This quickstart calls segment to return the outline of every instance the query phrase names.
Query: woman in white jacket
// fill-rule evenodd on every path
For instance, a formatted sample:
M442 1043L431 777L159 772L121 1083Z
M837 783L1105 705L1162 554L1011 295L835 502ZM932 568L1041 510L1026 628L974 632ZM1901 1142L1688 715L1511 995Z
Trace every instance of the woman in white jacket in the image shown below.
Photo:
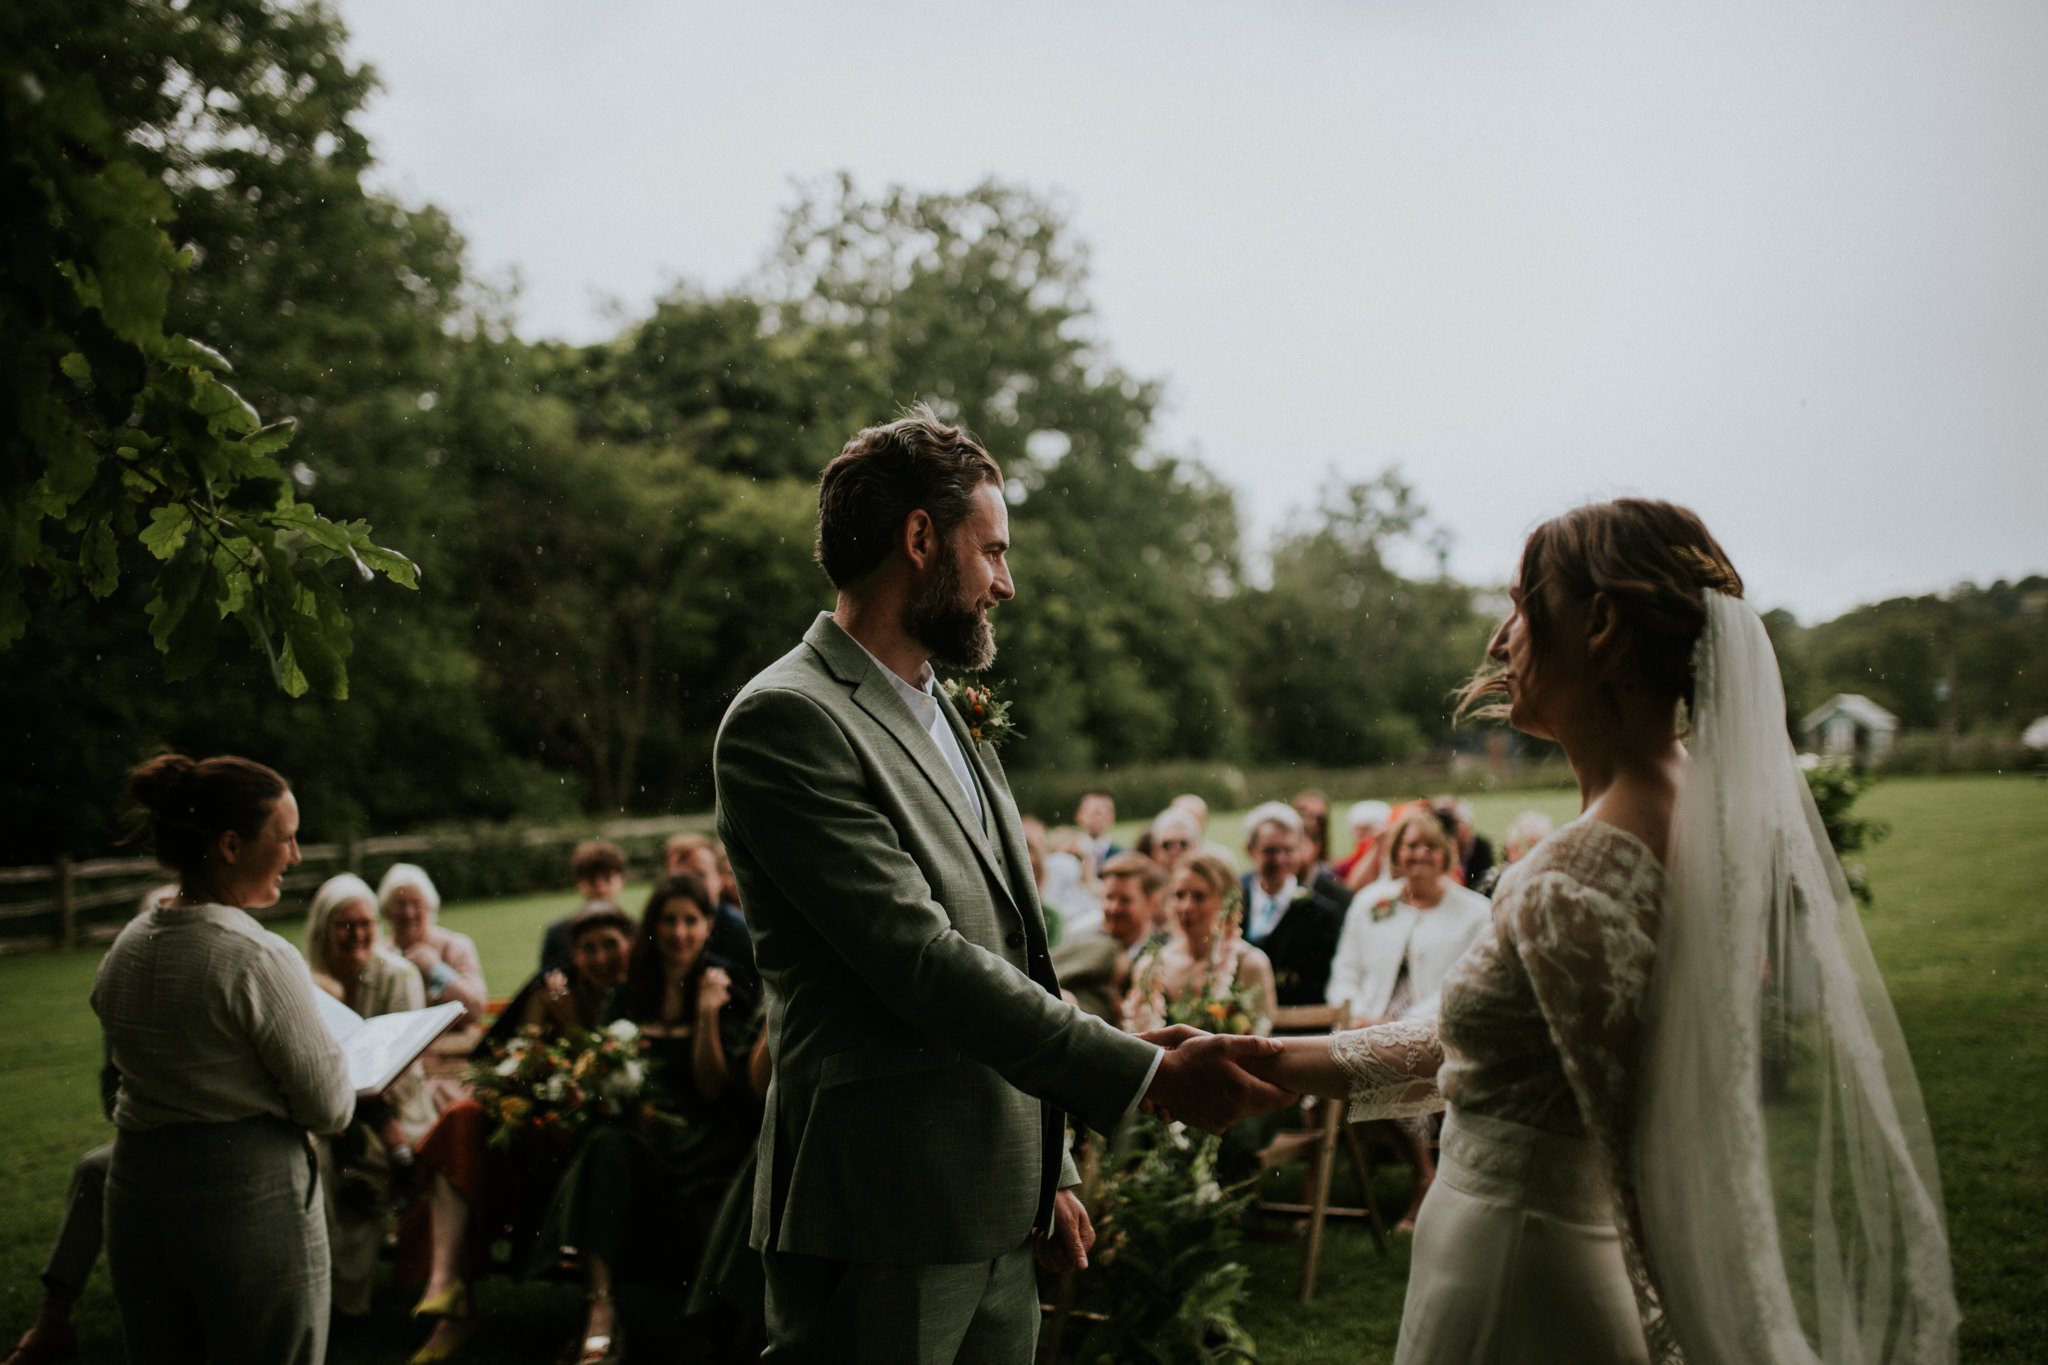
M1348 1002L1354 1028L1403 1019L1433 1019L1439 1010L1441 989L1451 967L1489 927L1491 906L1486 898L1453 882L1449 871L1456 866L1455 845L1431 809L1416 806L1400 819L1391 833L1393 877L1368 886L1353 899L1335 955L1326 998L1331 1004ZM1410 1231L1435 1172L1430 1149L1432 1118L1397 1119L1416 1177L1409 1204L1395 1231Z

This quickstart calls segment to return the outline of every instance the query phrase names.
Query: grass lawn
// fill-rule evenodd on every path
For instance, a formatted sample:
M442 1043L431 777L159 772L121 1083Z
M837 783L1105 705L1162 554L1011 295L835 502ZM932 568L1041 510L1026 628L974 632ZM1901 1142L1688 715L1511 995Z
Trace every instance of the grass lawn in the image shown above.
M1871 791L1861 809L1892 823L1893 834L1866 858L1879 901L1865 921L1916 1060L1934 1125L1951 1222L1956 1282L1963 1307L1962 1358L1974 1362L2037 1362L2048 1355L2048 1173L2048 898L2040 875L2048 865L2048 785L2022 777L1893 779ZM85 1002L97 956L81 953L0 958L0 1294L0 1347L9 1346L40 1300L37 1275L57 1223L71 1162L108 1135L96 1102L97 1027ZM1381 1261L1362 1229L1337 1227L1325 1246L1317 1302L1296 1302L1301 1248L1282 1231L1251 1246L1253 1302L1245 1317L1267 1361L1289 1365L1390 1360L1408 1262L1405 1242ZM475 1360L550 1361L577 1323L577 1293L567 1285L516 1286L500 1280L483 1289L492 1329L471 1354ZM451 905L443 922L477 938L494 991L510 991L532 970L541 926L570 907L567 895ZM374 1321L337 1338L331 1359L348 1362L401 1360L418 1338L397 1292L386 1287ZM78 1312L88 1362L120 1360L112 1300L103 1275L95 1279ZM1512 815L1531 806L1568 819L1577 804L1569 793L1518 793L1474 799L1480 828L1496 839ZM1219 812L1213 827L1220 841L1235 842L1236 818ZM1385 1204L1399 1199L1398 1168L1378 1191Z

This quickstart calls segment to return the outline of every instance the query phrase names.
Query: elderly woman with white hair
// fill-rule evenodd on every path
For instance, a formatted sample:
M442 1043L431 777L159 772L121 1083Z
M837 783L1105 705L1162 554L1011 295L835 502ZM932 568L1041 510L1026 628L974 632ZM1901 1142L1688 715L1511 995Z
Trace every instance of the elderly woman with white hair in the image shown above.
M1489 870L1473 888L1480 893L1491 897L1500 878L1507 868L1532 851L1555 831L1555 821L1545 813L1533 809L1524 811L1509 824L1503 839L1503 862Z
M436 919L441 900L433 881L423 869L410 863L396 863L383 875L377 890L378 906L390 930L393 947L418 969L428 1003L459 1002L466 1009L461 1024L476 1022L486 1012L488 995L480 959L474 942L467 936L440 926Z
M342 1134L319 1141L319 1154L332 1260L332 1309L342 1317L368 1314L377 1258L385 1236L387 1206L394 1191L411 1186L412 1148L437 1117L417 1064L392 1084L378 1101L359 1100L354 1121ZM407 960L379 942L376 893L360 877L345 873L326 880L314 895L304 927L303 950L315 982L364 1018L421 1008L425 999L420 974Z

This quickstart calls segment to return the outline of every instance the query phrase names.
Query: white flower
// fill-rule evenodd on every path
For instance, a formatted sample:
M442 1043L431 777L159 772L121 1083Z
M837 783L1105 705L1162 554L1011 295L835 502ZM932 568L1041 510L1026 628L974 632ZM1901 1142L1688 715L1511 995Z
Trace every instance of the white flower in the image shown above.
M568 1085L568 1077L560 1072L548 1077L539 1088L540 1097L550 1102L559 1102L565 1097Z
M1219 1183L1212 1179L1203 1181L1197 1186L1194 1196L1195 1203L1199 1205L1215 1204L1221 1200L1222 1191Z
M635 1040L639 1035L639 1029L635 1023L627 1019L619 1019L608 1025L606 1032L613 1038L623 1042L629 1042Z
M494 1070L497 1075L509 1077L517 1070L520 1059L517 1055L507 1055L496 1066Z

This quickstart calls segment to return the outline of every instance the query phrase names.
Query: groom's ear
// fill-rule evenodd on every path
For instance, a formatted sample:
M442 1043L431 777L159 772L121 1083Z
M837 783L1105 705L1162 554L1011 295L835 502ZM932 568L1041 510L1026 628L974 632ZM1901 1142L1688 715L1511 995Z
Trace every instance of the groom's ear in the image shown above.
M918 508L911 511L905 519L900 530L899 546L912 566L921 571L929 567L938 554L938 539L935 524L926 509Z

